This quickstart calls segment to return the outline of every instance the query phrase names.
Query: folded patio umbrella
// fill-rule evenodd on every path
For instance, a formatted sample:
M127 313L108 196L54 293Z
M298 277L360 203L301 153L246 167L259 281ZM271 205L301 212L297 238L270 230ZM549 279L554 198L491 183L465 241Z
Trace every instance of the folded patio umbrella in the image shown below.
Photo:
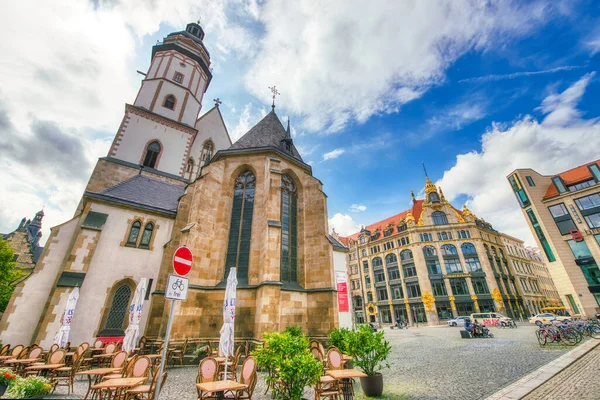
M75 287L69 295L65 309L63 314L60 328L54 337L54 343L58 345L62 348L67 344L70 331L70 325L72 320L79 295L79 288Z
M224 323L220 331L219 354L223 357L228 357L233 356L234 350L234 324L236 297L237 275L236 270L238 268L232 267L227 279L223 311ZM225 365L225 370L224 379L226 379L227 373L227 359Z
M137 286L130 306L129 319L129 324L125 332L125 336L123 340L123 350L130 352L135 349L139 334L139 324L142 316L143 304L147 285L146 278L142 278Z

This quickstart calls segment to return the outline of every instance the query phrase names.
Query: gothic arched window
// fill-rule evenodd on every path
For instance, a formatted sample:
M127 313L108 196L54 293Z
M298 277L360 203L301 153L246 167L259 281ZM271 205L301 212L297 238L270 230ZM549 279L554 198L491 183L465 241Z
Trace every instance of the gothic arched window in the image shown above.
M132 291L132 289L128 283L122 282L116 289L114 292L103 328L99 333L98 336L123 336L125 324L129 308Z
M214 143L209 139L204 142L202 151L201 156L201 160L206 162L205 163L209 162L212 157L212 153L214 152Z
M432 218L434 225L444 225L448 224L448 222L446 214L440 211L437 211L432 213Z
M297 193L296 188L291 178L287 175L282 175L281 212L282 235L281 244L281 268L280 273L282 282L297 282Z
M373 268L380 267L383 265L382 261L380 257L376 257L372 260L372 264Z
M126 245L135 247L137 246L137 242L141 228L141 223L142 222L135 220L131 226Z
M146 153L143 161L143 165L150 168L155 168L159 156L161 151L161 144L157 141L153 141L148 145L146 149Z
M441 246L441 252L443 256L447 256L458 255L457 250L455 246L450 244L446 244L446 245Z
M423 252L425 257L433 257L437 256L437 254L436 249L432 246L426 246L424 247L423 248Z
M189 158L188 160L186 172L192 173L194 167L194 163L193 158Z
M163 103L163 107L167 108L171 110L174 110L176 102L176 100L174 96L173 95L169 95L165 97L165 99Z
M151 241L152 235L154 228L154 224L150 222L148 222L145 226L139 246L139 248L143 248L148 249Z
M240 283L248 283L248 278L249 258L250 254L251 234L253 211L255 188L255 177L251 171L245 171L238 176L234 185L234 194L230 227L226 260L224 280L228 278L230 267L237 267L237 278Z
M411 250L404 250L400 253L400 257L401 261L405 261L412 260L413 258L413 254Z

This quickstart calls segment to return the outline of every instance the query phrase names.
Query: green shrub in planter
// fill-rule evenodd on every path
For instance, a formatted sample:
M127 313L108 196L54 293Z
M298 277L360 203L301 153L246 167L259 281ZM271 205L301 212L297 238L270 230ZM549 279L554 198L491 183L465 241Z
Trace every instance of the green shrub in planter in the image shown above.
M284 331L285 332L286 332L293 336L298 337L303 336L303 334L301 328L301 327L294 325L289 325L288 327L287 325Z
M340 351L345 354L349 354L348 341L349 336L351 332L348 328L335 328L329 335L328 345L336 347Z
M304 334L295 335L287 331L282 332L265 333L263 337L265 343L252 352L257 362L258 366L268 371L267 383L273 388L272 398L279 400L300 400L306 386L314 386L318 382L322 372L323 366L310 352L308 339Z
M49 380L43 377L37 376L31 376L26 378L18 377L11 383L3 398L16 399L22 399L45 396L52 390L52 386Z
M195 362L198 362L207 356L209 351L208 346L204 345L206 346L201 346L196 348L194 351L194 358Z
M353 358L353 364L369 376L375 375L385 367L390 368L386 361L391 351L389 343L384 338L384 331L375 332L367 325L360 325L356 331L349 331L347 336L348 348L348 352Z

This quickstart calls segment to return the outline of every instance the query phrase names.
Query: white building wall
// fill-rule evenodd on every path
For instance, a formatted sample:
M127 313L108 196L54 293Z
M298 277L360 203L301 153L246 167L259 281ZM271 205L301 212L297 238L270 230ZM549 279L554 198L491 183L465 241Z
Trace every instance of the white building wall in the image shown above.
M128 210L102 204L91 204L91 211L109 214L100 236L94 255L80 291L80 296L71 326L71 334L70 339L72 343L89 342L100 329L99 325L102 317L101 310L105 306L106 298L115 283L125 278L131 278L137 285L141 278L154 279L152 290L154 290L163 254L163 246L170 238L174 220L166 217L160 217L135 210ZM147 250L121 246L129 229L130 224L134 217L155 221L155 235L152 250ZM149 310L150 300L146 300L144 304L144 308L140 325L140 332L144 331Z
M31 343L36 328L40 320L41 315L63 263L65 255L71 244L72 238L80 218L76 218L52 229L58 232L46 245L46 253L38 262L33 274L24 282L21 295L14 300L15 311L7 317L8 328L0 333L0 341L4 344L16 345L20 343L27 345Z
M350 286L347 275L346 256L346 252L336 251L334 248L333 253L333 258L334 272L337 278L343 273L344 275L347 289L348 303L348 311L344 312L338 311L339 327L344 328L352 329L352 311L350 291ZM336 283L340 283L338 280Z
M155 168L162 171L176 175L180 174L182 162L184 162L189 134L136 115L131 115L131 118L122 137L121 141L113 157L140 165L143 161L143 157L147 144L153 140L158 140L162 145L162 152Z
M214 155L217 151L229 148L232 144L225 126L219 112L218 108L213 108L201 117L196 123L195 127L198 131L191 150L190 155L194 160L195 165L199 165L199 162L204 142L209 139L213 141L215 148L213 154Z

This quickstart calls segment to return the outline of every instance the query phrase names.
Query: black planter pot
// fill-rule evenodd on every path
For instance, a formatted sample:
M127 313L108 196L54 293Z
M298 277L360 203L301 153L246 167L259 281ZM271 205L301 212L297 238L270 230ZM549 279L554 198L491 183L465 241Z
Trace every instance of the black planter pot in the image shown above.
M0 385L0 396L4 395L5 392L7 388L7 385L1 384Z
M360 377L361 387L366 396L371 397L377 397L382 395L383 391L383 377L381 373L376 373L378 374L372 376Z

